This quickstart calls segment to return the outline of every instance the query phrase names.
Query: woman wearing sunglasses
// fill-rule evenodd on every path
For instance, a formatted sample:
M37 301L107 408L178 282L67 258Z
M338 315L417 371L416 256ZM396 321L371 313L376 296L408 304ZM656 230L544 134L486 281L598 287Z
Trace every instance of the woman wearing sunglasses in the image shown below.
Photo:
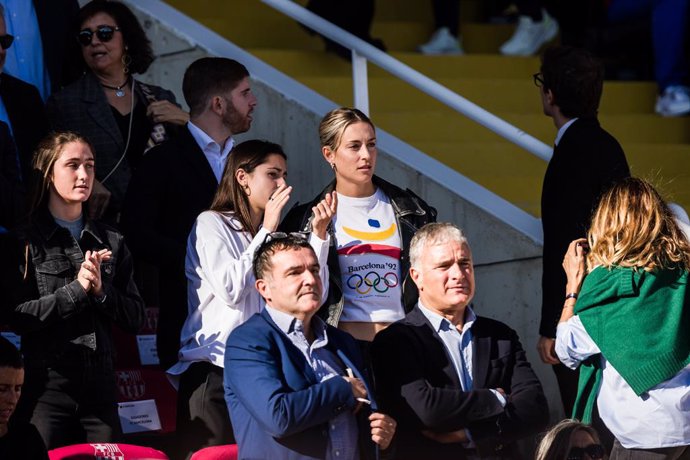
M570 244L563 262L567 278L564 306L557 330L555 349L560 360L570 368L580 367L580 380L573 416L586 422L590 421L595 403L602 420L616 438L611 453L611 459L673 459L690 457L690 312L690 291L688 284L690 265L690 244L676 222L672 212L656 190L646 181L636 178L628 178L614 186L602 196L586 239L575 240Z
M410 240L417 229L427 223L435 221L436 211L410 190L404 190L374 175L377 157L375 128L371 120L358 109L340 108L326 114L319 126L322 153L335 175L335 179L311 203L292 209L281 226L287 231L307 231L312 219L319 216L313 212L314 205L324 199L332 198L338 201L337 213L329 230L332 240L329 257L330 287L327 301L319 313L330 324L346 331L362 342L371 342L376 333L402 317L416 305L418 290L408 275L409 267L408 253Z
M538 446L535 458L535 460L601 460L606 457L605 449L600 442L598 434L594 428L574 420L566 419L560 422L545 434Z
M289 199L293 188L286 184L287 171L286 156L280 145L260 140L249 140L234 147L230 155L210 210L199 215L188 239L185 267L188 284L188 316L181 331L181 346L178 363L167 371L171 374L180 376L178 398L178 432L181 441L180 452L185 454L209 445L227 444L233 437L226 404L223 397L223 372L225 345L230 332L260 310L264 302L254 286L255 280L252 271L253 256L256 249L277 229L282 211ZM309 238L321 265L321 279L327 281L328 236L326 228L336 210L336 203L327 198L315 206L316 218L311 222ZM206 427L202 430L198 429L199 424Z
M41 143L35 153L33 165L39 179L35 185L30 220L19 232L16 257L3 257L2 263L13 262L11 282L2 294L11 298L10 326L21 336L21 349L24 356L26 377L22 396L15 417L35 425L49 449L77 443L113 442L120 432L116 400L117 395L114 359L116 352L112 334L114 325L134 335L144 323L144 305L133 280L132 258L120 234L111 227L88 218L85 205L92 190L95 164L92 146L80 135L68 132L52 134Z
M78 18L79 29L74 33L80 45L86 71L82 78L49 98L47 105L48 116L54 129L75 131L85 136L93 143L97 153L99 166L89 209L92 218L103 216L109 222L116 223L131 174L147 149L165 140L176 125L185 125L189 116L177 106L173 94L167 90L135 80L132 75L145 72L153 60L150 42L137 19L129 8L120 2L93 0L80 10Z

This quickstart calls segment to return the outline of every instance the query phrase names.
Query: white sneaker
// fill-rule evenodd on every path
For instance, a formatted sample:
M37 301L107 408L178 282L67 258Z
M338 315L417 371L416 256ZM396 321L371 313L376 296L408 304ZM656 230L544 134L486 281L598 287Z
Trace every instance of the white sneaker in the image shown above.
M418 47L419 52L426 55L457 55L464 54L458 38L451 35L448 28L442 27L436 31L428 42Z
M667 87L661 95L657 99L655 110L657 114L666 117L671 117L684 115L690 113L690 88L686 86L675 85Z
M535 54L540 48L544 44L555 38L559 30L559 26L555 19L542 8L542 20L539 22L534 22L529 16L519 16L518 24L512 37L500 47L500 54L514 56L530 56Z

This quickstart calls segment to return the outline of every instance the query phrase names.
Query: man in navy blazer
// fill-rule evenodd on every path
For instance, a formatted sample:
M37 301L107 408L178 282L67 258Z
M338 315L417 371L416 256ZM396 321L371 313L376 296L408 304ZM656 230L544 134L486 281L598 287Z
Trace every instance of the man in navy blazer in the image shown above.
M306 240L292 235L274 234L257 251L254 258L254 270L257 289L266 301L266 307L232 332L227 343L225 355L225 396L239 450L239 458L290 459L341 459L376 458L378 448L387 449L395 432L395 420L376 411L376 404L369 386L358 345L350 335L328 325L315 315L320 306L322 288L317 257Z
M475 287L471 250L460 229L449 223L426 224L414 236L410 245L410 275L420 291L418 304L406 317L378 333L373 343L372 352L377 389L382 409L389 412L399 423L396 445L397 459L420 459L517 458L513 442L523 437L537 433L545 427L549 416L546 400L540 383L530 366L515 331L499 321L475 315L470 305Z

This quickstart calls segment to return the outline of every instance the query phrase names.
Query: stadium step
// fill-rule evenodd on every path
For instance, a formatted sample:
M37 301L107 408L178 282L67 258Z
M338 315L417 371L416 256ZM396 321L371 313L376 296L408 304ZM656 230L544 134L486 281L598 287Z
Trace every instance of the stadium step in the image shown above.
M415 52L416 47L428 39L433 30L430 2L406 0L377 0L372 35L383 39L392 55L406 64L548 144L552 144L556 131L551 120L543 115L538 91L532 83L532 74L538 71L540 59L507 57L496 54L499 47L512 33L514 25L482 23L483 5L480 0L461 1L460 28L466 56L423 56ZM534 215L539 216L539 199L546 163L494 134L370 63L369 67L371 119L379 126L500 195ZM341 105L352 105L351 63L323 51L323 43L319 37L311 35L293 21L256 0L195 0L168 0L169 4L246 49L266 62ZM600 112L601 124L621 142L634 174L650 179L672 199L690 210L690 118L662 118L652 113L657 90L654 82L606 82ZM598 165L582 165L594 169Z

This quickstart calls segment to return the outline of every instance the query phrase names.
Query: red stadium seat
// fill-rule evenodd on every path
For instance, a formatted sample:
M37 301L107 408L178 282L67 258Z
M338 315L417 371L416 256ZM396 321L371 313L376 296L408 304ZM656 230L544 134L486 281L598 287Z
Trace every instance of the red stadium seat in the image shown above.
M127 444L94 443L92 444L79 444L53 449L48 452L50 460L132 460L136 459L159 460L169 460L168 456L162 452L152 448Z
M191 456L190 460L237 460L238 456L238 449L236 444L229 444L231 445L213 446L202 449L196 452Z

